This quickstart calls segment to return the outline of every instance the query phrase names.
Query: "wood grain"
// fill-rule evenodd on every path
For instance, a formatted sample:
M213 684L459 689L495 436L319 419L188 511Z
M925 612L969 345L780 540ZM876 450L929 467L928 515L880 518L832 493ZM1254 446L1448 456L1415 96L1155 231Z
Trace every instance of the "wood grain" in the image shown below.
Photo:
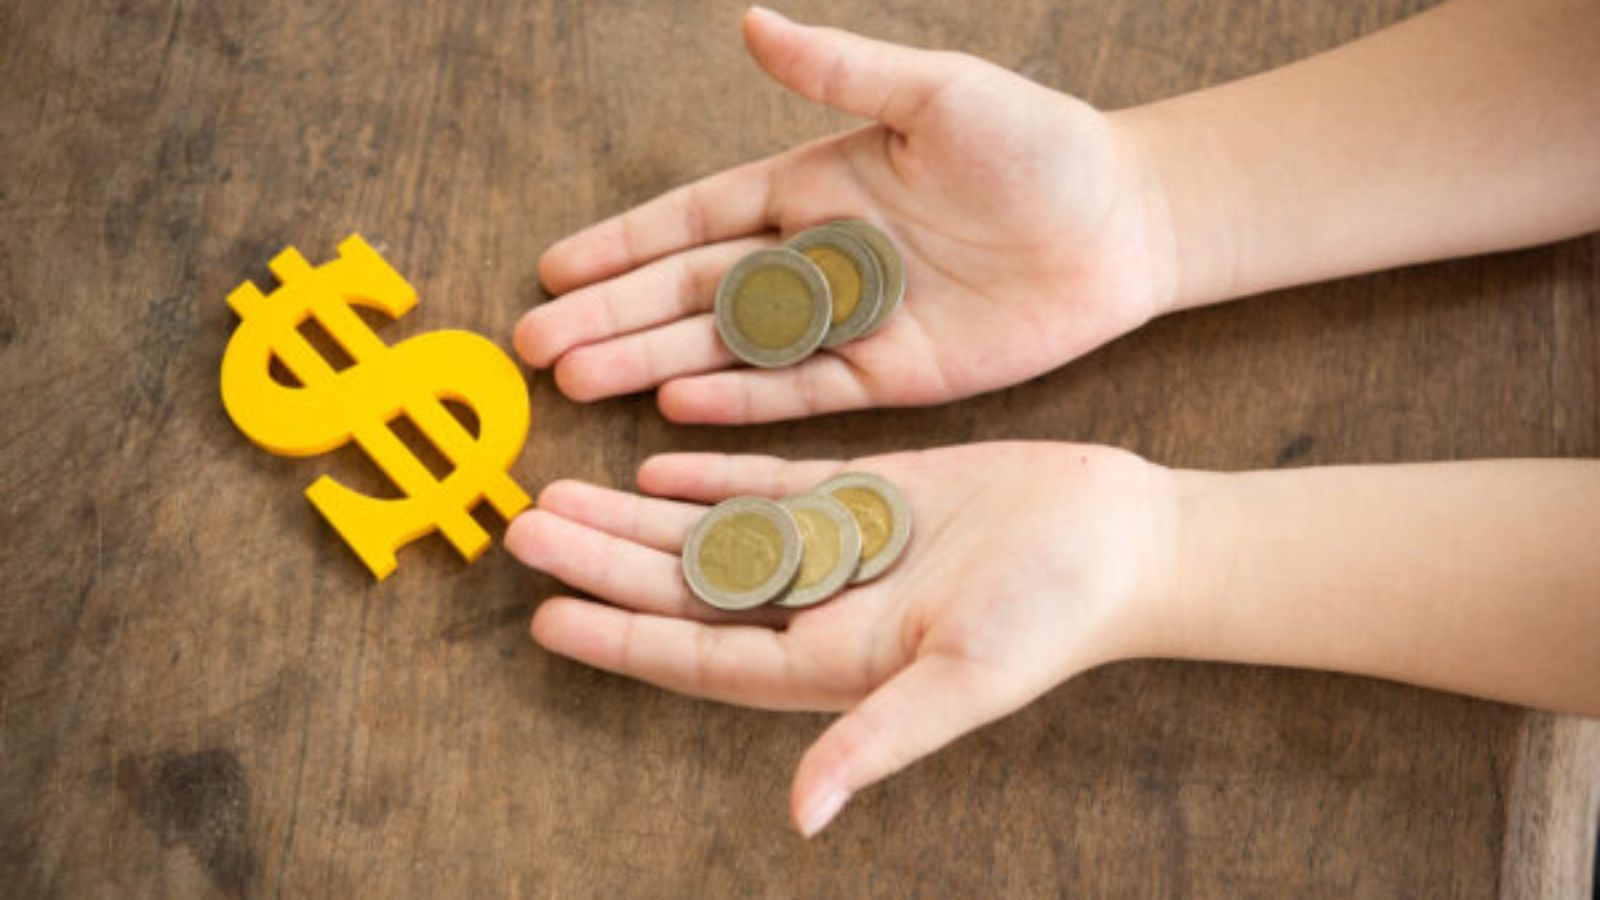
M376 586L300 495L319 471L362 478L358 455L287 461L257 451L225 419L217 393L218 362L234 323L224 296L290 243L318 262L351 230L368 237L420 290L421 308L381 333L390 342L436 327L467 327L505 344L519 312L539 300L537 253L566 232L686 180L848 125L763 81L742 54L736 2L185 2L11 0L0 12L0 377L7 399L0 427L0 894L17 897L1241 897L1577 897L1590 879L1600 778L1598 726L1374 681L1310 673L1152 662L1096 670L868 793L819 841L795 839L784 818L789 774L823 717L757 713L687 700L543 655L524 633L531 606L555 587L498 552L467 568L435 537L402 552L399 575ZM578 407L533 376L534 432L516 473L530 489L564 476L626 486L646 454L689 447L837 456L1004 437L1078 439L1124 446L1171 465L1226 468L1600 452L1600 241L1590 240L1353 279L1165 319L1043 379L965 403L739 430L674 428L642 396ZM1395 21L1423 2L1027 0L1008 4L891 0L787 3L788 12L908 43L968 50L1112 108L1273 67Z

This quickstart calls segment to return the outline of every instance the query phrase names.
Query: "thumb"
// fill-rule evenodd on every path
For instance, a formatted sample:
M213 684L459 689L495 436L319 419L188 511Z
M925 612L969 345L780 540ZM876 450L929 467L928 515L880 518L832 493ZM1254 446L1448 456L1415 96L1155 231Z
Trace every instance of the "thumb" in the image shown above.
M900 131L909 130L929 99L955 74L955 55L915 49L863 37L837 29L802 25L764 7L752 6L744 17L744 36L752 56L775 80L806 98L847 113L870 117Z
M968 732L1011 711L1017 704L1007 702L1007 692L994 689L993 680L972 661L934 656L921 658L881 685L854 708L834 722L806 752L799 765L791 797L791 813L798 829L807 838L817 833L831 821L855 792L896 772Z

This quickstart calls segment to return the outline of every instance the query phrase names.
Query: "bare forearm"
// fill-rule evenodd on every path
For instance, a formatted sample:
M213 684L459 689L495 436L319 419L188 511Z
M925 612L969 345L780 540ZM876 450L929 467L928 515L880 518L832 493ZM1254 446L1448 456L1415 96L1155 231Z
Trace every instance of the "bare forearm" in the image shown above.
M1372 675L1510 702L1600 716L1600 494L1600 461L1510 461L1313 469L1235 474L1177 473L1179 501L1177 562L1150 648L1160 655L1316 668Z
M1467 255L1549 241L1600 228L1600 3L1582 0L1454 0L1386 30L1301 62L1227 85L1112 115L1146 156L1153 177L1154 219L1169 225L1155 239L1169 241L1178 267L1173 306L1184 308L1294 284L1432 259Z

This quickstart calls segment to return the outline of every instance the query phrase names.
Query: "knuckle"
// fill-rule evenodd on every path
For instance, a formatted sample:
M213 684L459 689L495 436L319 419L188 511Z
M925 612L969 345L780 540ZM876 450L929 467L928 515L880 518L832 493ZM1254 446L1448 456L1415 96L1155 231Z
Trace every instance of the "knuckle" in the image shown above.
M696 632L694 655L694 666L691 679L693 685L702 690L713 683L718 642L714 632L702 629Z
M701 201L698 184L690 184L679 192L677 202L679 206L686 237L691 245L698 245L704 243L708 236L704 206Z

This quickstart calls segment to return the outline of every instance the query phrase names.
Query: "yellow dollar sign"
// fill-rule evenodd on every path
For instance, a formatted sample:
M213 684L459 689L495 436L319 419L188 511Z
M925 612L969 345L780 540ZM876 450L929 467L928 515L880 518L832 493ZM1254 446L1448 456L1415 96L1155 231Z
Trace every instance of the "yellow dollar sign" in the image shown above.
M416 291L358 235L341 242L338 259L314 268L291 246L269 263L281 286L267 296L247 281L228 296L228 303L242 321L225 350L221 370L221 396L232 421L256 444L279 455L306 456L324 453L353 439L406 495L399 499L369 498L324 475L306 490L307 497L381 581L396 568L395 552L403 545L437 528L469 562L489 545L489 537L468 512L482 498L508 519L530 504L527 494L506 474L528 435L530 412L526 386L516 366L491 341L464 331L433 331L389 347L358 317L351 304L369 307L396 319L417 304ZM416 458L389 425L404 414L455 468L441 480ZM298 329L312 317L355 362L341 371L324 358ZM470 406L480 424L476 438L442 405L444 399ZM274 357L301 383L297 388L279 383L269 372Z

